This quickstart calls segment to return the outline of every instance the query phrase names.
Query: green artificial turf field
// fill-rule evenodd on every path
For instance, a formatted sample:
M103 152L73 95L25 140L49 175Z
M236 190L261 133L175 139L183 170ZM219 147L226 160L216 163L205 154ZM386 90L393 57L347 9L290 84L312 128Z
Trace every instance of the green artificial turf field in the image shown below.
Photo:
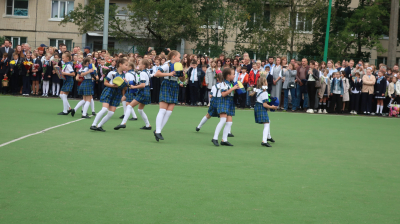
M177 106L163 131L164 141L156 142L152 132L138 129L144 125L141 117L136 121L129 121L126 129L114 131L113 127L121 123L122 108L104 125L105 133L89 131L93 119L77 121L12 143L0 148L0 223L243 223L400 223L400 147L397 139L400 119L356 116L339 116L297 113L270 113L272 137L276 140L272 148L261 147L262 126L254 123L253 110L236 110L232 130L235 137L228 139L235 147L214 147L211 141L218 119L214 118L204 125L200 132L196 133L195 128L208 110L204 107L198 108ZM1 96L0 144L51 127L79 119L81 114L77 112L76 117L55 115L62 110L61 99L48 99ZM149 105L144 109L154 129L158 105ZM101 109L101 104L96 101L96 113ZM70 100L73 108L78 101Z

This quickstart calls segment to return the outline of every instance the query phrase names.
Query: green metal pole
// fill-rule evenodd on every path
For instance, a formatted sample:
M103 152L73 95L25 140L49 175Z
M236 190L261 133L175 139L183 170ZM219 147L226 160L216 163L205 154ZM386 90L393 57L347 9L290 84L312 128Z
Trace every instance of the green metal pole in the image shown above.
M329 6L328 10L327 25L325 41L324 54L323 61L327 62L328 50L329 35L330 27L331 10L332 4L332 0L329 0Z

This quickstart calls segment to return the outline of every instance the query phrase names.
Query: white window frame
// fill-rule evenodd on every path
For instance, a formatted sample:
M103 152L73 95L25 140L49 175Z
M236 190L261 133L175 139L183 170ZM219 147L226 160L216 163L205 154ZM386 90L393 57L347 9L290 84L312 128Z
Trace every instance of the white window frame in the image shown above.
M29 0L26 2L28 2L28 6L27 10L28 14L27 16L15 15L14 14L14 8L15 0L12 0L12 14L10 15L7 14L7 0L5 0L5 13L3 17L9 17L24 18L28 18L29 16Z
M304 13L302 12L296 12L296 20L295 27L295 31L301 33L312 33L312 29L313 21L311 21L311 29L310 31L300 30L296 27L298 27L299 19L299 13ZM306 19L304 22L304 28L305 30L306 23Z
M54 38L50 38L49 41L49 46L52 46L50 44L51 40L56 40L56 46L54 47L57 47L57 50L60 43L59 41L62 40L62 42L65 46L66 42L66 40L71 40L72 42L72 39L62 39Z
M68 7L67 5L71 3L70 2L74 3L74 1L68 0L51 0L51 6L50 17L49 21L60 21L64 19L64 17L60 18L62 17L55 17L53 19L52 15L53 11L52 12L53 8L53 4L54 2L58 2L58 13L57 15L59 16L60 14L61 2L67 2L66 6L65 9L64 15L67 15L68 13Z

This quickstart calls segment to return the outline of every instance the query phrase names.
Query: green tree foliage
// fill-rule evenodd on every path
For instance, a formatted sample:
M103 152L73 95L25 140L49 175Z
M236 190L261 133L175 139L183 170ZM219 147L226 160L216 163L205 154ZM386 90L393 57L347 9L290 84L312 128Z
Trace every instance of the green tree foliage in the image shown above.
M136 44L144 46L150 46L154 44L156 47L161 48L175 44L182 38L189 40L195 40L200 27L198 21L198 15L196 7L193 7L193 1L187 0L165 0L161 1L155 0L134 0L125 8L117 8L116 5L110 4L109 35L121 40L129 40ZM83 34L89 31L99 31L103 30L103 24L104 0L90 0L88 5L79 4L60 24L65 24L69 22L76 24L79 28L79 32Z
M379 40L383 35L388 33L388 22L385 24L389 15L387 4L391 5L389 0L366 1L364 0L360 1L358 7L353 9L349 7L352 0L340 0L333 3L332 8L332 14L330 28L329 47L328 56L331 58L361 58L367 61L370 57L370 49L376 48L378 52L384 52L385 50L382 46ZM303 55L322 56L324 51L328 5L328 0L319 3L311 11L314 16L313 33L313 39L312 43L306 45L300 53Z

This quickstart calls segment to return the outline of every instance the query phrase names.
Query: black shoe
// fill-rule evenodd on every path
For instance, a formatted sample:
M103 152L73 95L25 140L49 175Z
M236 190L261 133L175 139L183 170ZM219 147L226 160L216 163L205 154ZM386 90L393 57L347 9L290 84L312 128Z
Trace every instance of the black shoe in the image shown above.
M156 131L153 132L156 140L158 143L159 140L158 135L154 132Z
M81 119L82 118L89 119L91 118L87 115L85 116L82 115Z
M72 112L73 109L71 109L67 111L68 114Z
M196 127L196 130L197 132L200 131L200 128Z
M118 118L122 119L124 118L124 115L123 115Z
M269 139L267 139L267 143L269 141L274 143L276 141L271 138Z
M115 127L114 130L119 130L121 128L126 128L126 125L119 125Z
M228 133L228 137L233 137L235 136L231 133Z
M97 127L97 131L105 132L107 130L105 130L101 127Z
M96 116L96 113L94 112L91 113L93 114L91 115Z
M68 115L68 113L61 112L56 115Z
M266 143L262 142L261 145L264 146L268 147L272 147L268 142Z
M91 130L97 131L97 127L95 126L91 126L90 129Z
M212 139L212 141L211 141L215 146L219 146L218 141L219 140Z
M225 142L221 141L221 145L232 146L234 146L232 144L227 141Z
M131 120L137 120L137 118L130 118L132 119L128 119Z
M71 114L73 118L75 114L75 110L73 109L72 108L71 113Z
M141 128L139 129L146 130L151 130L152 128L153 127L148 127L144 126Z
M165 140L164 139L161 133L155 133L156 136L157 134L157 138L161 140Z

